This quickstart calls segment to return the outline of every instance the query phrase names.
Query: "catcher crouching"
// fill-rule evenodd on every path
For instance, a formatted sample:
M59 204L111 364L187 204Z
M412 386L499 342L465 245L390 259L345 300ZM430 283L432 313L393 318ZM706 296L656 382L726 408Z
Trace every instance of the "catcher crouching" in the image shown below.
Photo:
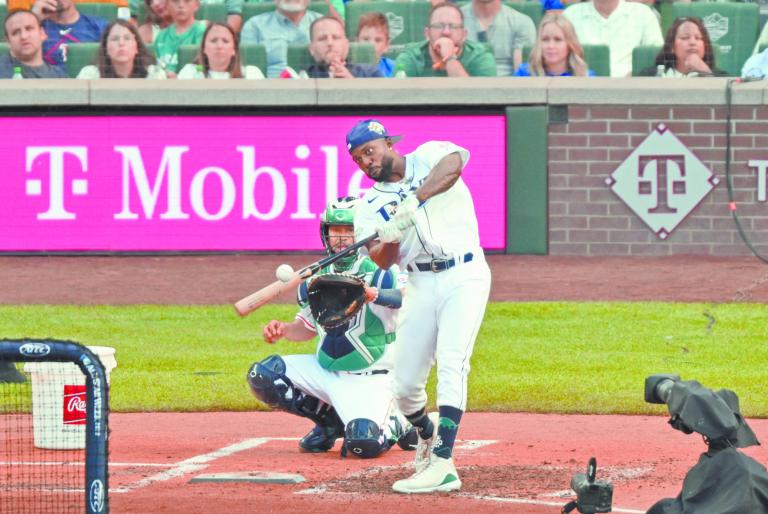
M332 448L338 438L343 437L342 457L349 453L364 458L376 457L396 444L406 450L414 450L417 443L417 433L396 408L391 389L391 382L397 313L402 304L401 279L395 269L382 270L369 258L354 253L337 261L300 285L298 289L299 311L292 322L273 320L262 328L265 342L274 343L281 339L304 342L316 336L317 346L315 355L273 355L251 365L247 379L253 394L269 406L312 420L316 425L299 442L300 450L308 452L326 452ZM353 226L354 212L358 199L346 197L330 203L322 214L320 231L324 247L329 254L337 253L354 243Z

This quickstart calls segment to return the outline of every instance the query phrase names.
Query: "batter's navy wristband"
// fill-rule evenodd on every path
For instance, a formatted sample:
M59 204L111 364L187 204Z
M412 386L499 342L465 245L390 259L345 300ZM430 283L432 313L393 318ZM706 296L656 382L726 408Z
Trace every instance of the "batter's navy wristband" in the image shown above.
M379 289L379 293L377 298L373 303L383 306L391 308L400 308L402 304L402 292L398 289Z

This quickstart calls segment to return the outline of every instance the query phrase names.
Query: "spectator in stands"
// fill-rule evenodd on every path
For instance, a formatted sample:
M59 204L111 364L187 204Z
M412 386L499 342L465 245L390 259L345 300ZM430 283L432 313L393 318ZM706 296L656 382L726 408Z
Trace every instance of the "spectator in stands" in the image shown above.
M200 45L207 26L207 21L195 20L195 14L200 6L200 0L167 0L167 4L173 23L159 32L155 42L155 51L159 64L166 72L169 77L175 78L178 67L178 58L177 53L180 46L185 45Z
M536 40L536 29L534 23L529 16L523 14L508 6L503 4L501 0L472 0L470 3L461 7L467 32L467 38L472 41L489 44L493 50L496 62L498 76L510 76L523 61L522 50L524 46L532 47Z
M241 38L244 43L260 43L265 45L267 53L267 77L278 77L287 65L287 46L293 44L308 44L310 40L310 24L323 15L308 9L309 0L275 0L276 10L254 16L246 21L241 34Z
M226 23L233 29L236 34L240 33L243 23L242 13L244 0L224 0L227 11ZM211 0L212 4L221 0Z
M445 2L432 7L425 30L426 41L410 45L396 59L396 70L401 70L409 77L434 76L465 77L470 76L496 76L496 63L493 55L485 44L467 40L467 31L464 26L463 12L454 4Z
M148 45L153 44L160 31L172 23L166 0L144 0L145 8L144 10L145 16L144 22L138 27L139 33L143 42Z
M184 79L204 78L217 79L244 78L249 79L263 79L265 74L256 66L242 66L241 62L237 35L230 25L216 22L212 22L208 27L204 35L199 54L195 62L185 65L180 71L177 78ZM202 77L197 75L202 72ZM199 72L197 66L201 67Z
M165 79L166 75L162 68L156 65L154 57L141 40L138 30L131 22L118 19L111 23L104 32L96 60L96 64L83 67L76 78L85 79L112 78L138 78Z
M651 8L640 2L621 0L592 0L587 2L574 4L564 11L564 15L572 22L581 45L608 45L610 52L610 76L615 77L625 77L630 75L632 70L632 52L636 46L662 46L664 42L659 23Z
M383 55L390 49L390 43L389 26L386 16L380 12L371 12L362 15L358 20L357 39L360 42L373 43L378 60L378 68L382 76L387 77L393 77L395 61Z
M514 76L595 76L594 72L590 71L584 58L583 51L571 23L561 13L548 13L542 19L539 26L538 38L530 53L529 63L523 63L515 72Z
M107 25L107 21L99 17L81 14L77 9L73 0L36 0L31 10L42 20L42 26L48 36L43 45L43 55L46 62L63 68L66 61L67 45L80 42L98 42Z
M742 69L742 77L747 78L762 79L768 76L768 47L764 51L758 54L754 55L747 59Z
M701 19L693 17L680 17L675 20L666 35L663 48L656 57L655 65L641 70L640 76L687 77L692 76L725 76L727 73L715 67L713 49L708 32Z
M345 34L344 24L337 18L328 16L324 16L314 21L310 27L311 42L309 48L310 53L316 62L308 68L307 73L310 78L348 78L383 77L376 65L359 64L347 62L349 50L349 42Z
M0 55L0 78L11 78L14 73L14 68L21 67L22 78L63 78L67 76L61 68L52 66L46 63L43 58L42 47L47 36L38 17L30 11L15 11L6 18L4 24L5 36L9 46L9 53Z

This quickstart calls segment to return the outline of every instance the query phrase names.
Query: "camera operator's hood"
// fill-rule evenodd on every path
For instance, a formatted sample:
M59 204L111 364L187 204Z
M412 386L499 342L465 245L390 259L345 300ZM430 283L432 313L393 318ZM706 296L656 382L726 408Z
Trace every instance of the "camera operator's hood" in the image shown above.
M673 427L686 433L696 432L705 436L710 444L732 446L741 448L760 444L754 433L748 425L740 412L738 396L732 390L724 389L716 391L706 388L696 381L677 381L672 388L667 404L672 417L669 422Z

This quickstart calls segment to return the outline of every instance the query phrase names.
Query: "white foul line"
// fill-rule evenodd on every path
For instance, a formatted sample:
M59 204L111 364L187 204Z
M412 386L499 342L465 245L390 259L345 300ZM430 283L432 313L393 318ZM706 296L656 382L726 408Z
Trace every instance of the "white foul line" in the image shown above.
M125 493L135 489L145 487L156 482L166 481L174 478L206 468L208 463L214 460L231 455L238 452L251 449L261 445L276 438L252 438L231 445L206 454L196 456L179 462L173 465L170 469L144 478L132 484L117 488L110 488L110 493Z

